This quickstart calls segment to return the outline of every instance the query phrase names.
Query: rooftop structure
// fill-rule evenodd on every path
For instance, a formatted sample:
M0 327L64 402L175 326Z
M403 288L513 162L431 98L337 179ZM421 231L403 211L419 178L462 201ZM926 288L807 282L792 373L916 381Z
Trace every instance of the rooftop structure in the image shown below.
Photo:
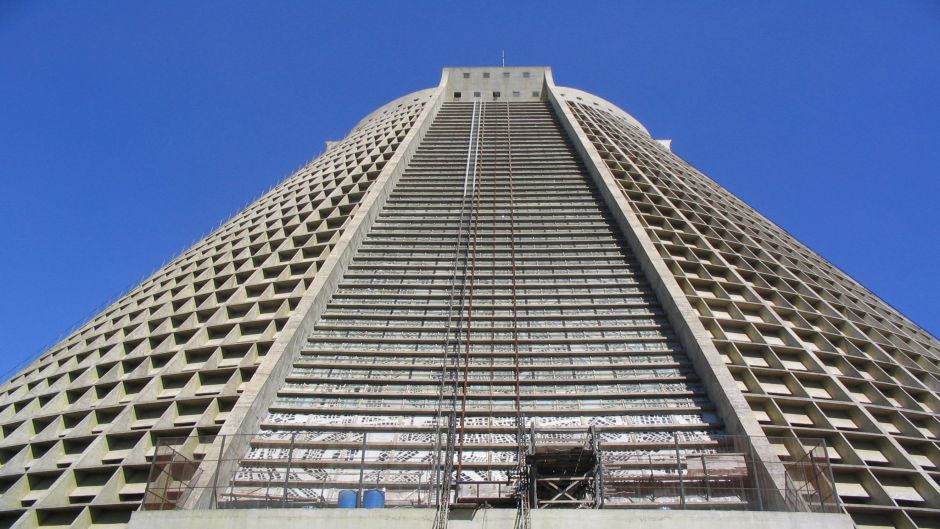
M228 528L284 524L286 515L350 527L364 523L358 513L339 514L335 507L381 501L386 525L472 523L459 513L497 508L495 525L549 527L542 509L583 509L601 525L658 516L676 527L726 523L898 527L935 527L940 509L940 342L673 153L630 115L595 95L555 85L548 67L445 68L439 86L404 96L368 115L339 142L0 386L0 528L203 525L203 509L305 508L265 520L247 515L219 515ZM662 511L702 510L692 518Z

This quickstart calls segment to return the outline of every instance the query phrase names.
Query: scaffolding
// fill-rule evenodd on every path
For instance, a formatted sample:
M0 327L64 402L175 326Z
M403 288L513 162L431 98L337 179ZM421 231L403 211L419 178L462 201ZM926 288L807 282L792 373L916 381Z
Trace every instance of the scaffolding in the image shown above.
M520 494L526 493L525 502L533 509L664 509L777 511L842 513L824 441L803 441L805 453L780 464L756 460L751 439L739 436L719 436L705 442L694 442L673 434L671 442L656 444L626 443L618 432L595 428L583 429L540 428L533 420L526 436L528 447L521 466L513 462L502 463L503 479L478 478L455 481L447 509L511 508L517 511L517 524L524 523ZM217 469L236 462L242 466L231 476L217 474L207 481L213 508L336 508L341 490L363 491L373 489L384 491L388 508L429 508L440 512L440 489L433 482L434 464L403 464L389 459L386 452L361 449L371 442L365 434L359 441L359 447L310 456L311 439L297 432L288 439L251 440L252 449L248 457L218 462ZM186 497L194 492L206 455L203 450L218 438L196 438L160 439L152 455L150 476L145 493L144 510L181 509ZM783 475L784 490L777 490L775 482L762 476L767 472ZM259 457L260 450L277 449L277 457ZM430 457L434 445L424 445L424 453ZM502 449L514 451L516 443L507 443ZM230 436L224 436L222 442L237 442ZM783 502L769 501L775 497L785 498Z

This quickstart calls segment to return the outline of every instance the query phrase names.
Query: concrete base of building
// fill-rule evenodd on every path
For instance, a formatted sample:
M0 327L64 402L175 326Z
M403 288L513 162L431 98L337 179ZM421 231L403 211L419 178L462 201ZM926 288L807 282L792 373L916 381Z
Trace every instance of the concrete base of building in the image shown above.
M284 529L294 527L307 527L337 529L432 529L435 511L428 509L234 509L228 510L141 511L133 513L128 529ZM531 515L531 529L757 529L852 529L854 525L848 515L829 514L777 512L666 510L532 510ZM453 529L514 529L516 513L515 509L452 510L448 526Z

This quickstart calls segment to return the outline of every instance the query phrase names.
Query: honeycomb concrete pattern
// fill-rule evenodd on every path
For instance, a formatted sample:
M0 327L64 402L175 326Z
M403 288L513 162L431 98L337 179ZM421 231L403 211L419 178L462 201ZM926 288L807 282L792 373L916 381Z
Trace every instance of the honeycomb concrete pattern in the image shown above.
M402 97L368 116L341 142L329 144L328 150L92 319L0 387L0 527L62 527L123 526L142 499L155 439L166 436L211 435L221 430L244 388L260 365L370 187L434 93L433 89Z
M785 438L774 446L779 457L785 460L799 453L801 437L826 439L840 495L858 527L937 527L940 498L940 426L937 415L940 410L940 343L880 299L656 141L617 109L575 90L558 89L583 132L618 183L628 203L704 325L767 436Z

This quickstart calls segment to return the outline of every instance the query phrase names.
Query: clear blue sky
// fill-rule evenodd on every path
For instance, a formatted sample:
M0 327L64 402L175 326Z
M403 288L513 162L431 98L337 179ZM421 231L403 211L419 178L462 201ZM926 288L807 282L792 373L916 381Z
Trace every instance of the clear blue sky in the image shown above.
M38 353L320 151L326 140L338 139L365 114L393 98L437 83L442 65L496 65L504 48L510 65L551 65L558 83L578 87L611 100L641 120L658 137L674 139L674 150L937 336L940 332L940 282L940 231L937 220L940 156L940 6L936 0L737 2L320 2L157 2L0 0L0 282L0 372Z

